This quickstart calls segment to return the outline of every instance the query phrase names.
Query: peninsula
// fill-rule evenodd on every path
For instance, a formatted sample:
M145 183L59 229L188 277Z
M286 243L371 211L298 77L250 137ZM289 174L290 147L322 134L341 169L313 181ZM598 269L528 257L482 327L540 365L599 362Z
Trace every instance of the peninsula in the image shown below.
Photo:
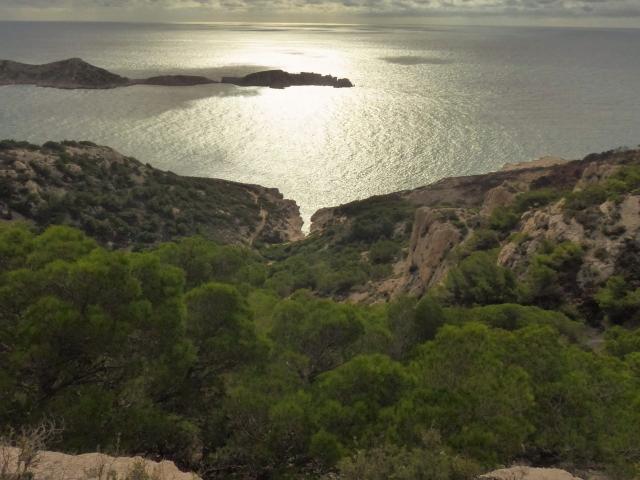
M220 82L204 76L184 75L165 75L142 79L133 79L118 75L96 66L90 64L79 58L70 59L39 65L26 64L9 60L0 60L0 85L27 85L63 89L109 89L139 85L169 86L173 87L225 83L232 84L242 87L254 86L276 88L285 88L291 86L331 86L335 88L354 87L348 79L339 79L333 76L310 73L293 74L279 70L254 73L241 78L225 77Z

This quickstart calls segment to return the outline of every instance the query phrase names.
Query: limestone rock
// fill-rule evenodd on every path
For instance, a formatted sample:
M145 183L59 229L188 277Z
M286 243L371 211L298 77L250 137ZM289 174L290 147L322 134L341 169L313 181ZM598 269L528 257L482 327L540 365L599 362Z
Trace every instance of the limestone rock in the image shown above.
M55 452L44 451L39 453L34 465L29 470L33 475L33 480L127 480L135 469L143 468L152 480L202 480L197 475L180 471L173 462L167 461L156 462L138 457L113 457L98 453L92 453L80 455L71 455ZM7 465L9 474L15 473L18 466L19 449L10 447L0 447L0 462Z
M518 466L509 468L497 470L481 476L480 475L479 480L582 480L581 478L573 476L572 474L563 470L552 468L542 468L522 467Z
M416 210L410 241L408 254L404 266L404 272L400 280L394 283L395 290L394 294L406 292L419 295L425 292L428 288L437 284L445 277L449 266L445 260L452 249L461 243L464 237L461 231L443 215L443 210L459 214L456 209L435 209L428 207L423 207Z

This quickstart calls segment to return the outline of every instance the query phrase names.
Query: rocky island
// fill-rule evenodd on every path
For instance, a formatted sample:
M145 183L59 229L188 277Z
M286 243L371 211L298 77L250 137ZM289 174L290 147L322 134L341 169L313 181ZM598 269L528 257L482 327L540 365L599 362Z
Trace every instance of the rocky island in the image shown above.
M232 84L247 87L251 86L260 87L267 87L277 89L282 89L294 86L330 86L334 88L351 88L354 86L350 80L345 78L340 79L333 76L314 73L304 72L297 74L293 74L280 70L267 71L250 74L244 77L239 78L235 77L223 77L222 83Z
M139 85L151 85L176 87L226 83L244 87L257 86L276 88L285 88L291 86L331 86L335 88L351 87L354 85L347 79L339 79L335 77L313 73L292 74L279 70L254 73L242 78L224 77L221 82L203 76L183 75L164 75L141 79L133 79L121 76L99 67L90 64L79 58L70 59L39 65L26 64L9 60L0 60L0 85L33 85L43 87L66 89L109 89Z
M0 60L0 85L34 85L42 87L65 89L108 89L143 84L149 85L186 86L214 83L214 81L200 76L189 76L181 75L156 77L145 79L130 79L110 72L104 69L92 65L78 58L74 58L41 65L32 65L6 60Z

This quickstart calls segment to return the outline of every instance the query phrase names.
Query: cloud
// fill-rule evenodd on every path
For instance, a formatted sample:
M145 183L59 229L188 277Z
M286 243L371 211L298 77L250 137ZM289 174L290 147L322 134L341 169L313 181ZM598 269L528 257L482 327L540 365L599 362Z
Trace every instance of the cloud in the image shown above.
M53 10L75 12L86 10L115 11L136 11L149 10L171 12L208 12L222 14L246 13L255 15L264 14L322 14L368 16L459 15L503 15L566 16L579 15L583 16L640 17L640 0L635 0L0 0L0 8L5 10L16 9L45 12Z

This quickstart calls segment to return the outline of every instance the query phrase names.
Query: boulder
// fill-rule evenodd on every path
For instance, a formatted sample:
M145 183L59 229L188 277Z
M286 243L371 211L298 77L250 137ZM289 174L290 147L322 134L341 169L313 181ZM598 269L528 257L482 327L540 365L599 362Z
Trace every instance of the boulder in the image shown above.
M167 461L156 462L139 457L113 457L99 453L93 453L78 455L69 455L57 452L41 451L27 471L32 474L32 480L128 480L140 478L143 470L150 480L202 480L197 475L180 471L173 462ZM0 472L8 473L10 478L15 474L23 472L23 465L19 465L20 449L12 447L0 447Z
M572 474L563 470L552 468L538 468L519 466L497 470L480 476L478 480L582 480L581 478L573 476Z

